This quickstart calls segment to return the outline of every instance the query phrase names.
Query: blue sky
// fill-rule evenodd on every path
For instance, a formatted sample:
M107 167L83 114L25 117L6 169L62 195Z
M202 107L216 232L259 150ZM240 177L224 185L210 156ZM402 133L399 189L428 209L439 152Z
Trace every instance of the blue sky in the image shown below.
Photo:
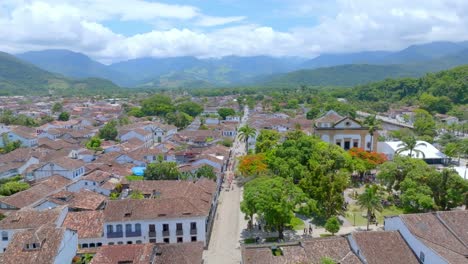
M18 53L31 50L56 49L67 49L84 53L97 60L107 63L142 57L171 57L178 56L219 57L231 55L246 56L262 55L277 56L300 56L309 58L325 53L340 53L375 50L398 50L410 45L436 41L459 41L468 40L468 0L388 0L384 1L370 0L225 0L176 0L172 1L144 0L0 0L0 51Z

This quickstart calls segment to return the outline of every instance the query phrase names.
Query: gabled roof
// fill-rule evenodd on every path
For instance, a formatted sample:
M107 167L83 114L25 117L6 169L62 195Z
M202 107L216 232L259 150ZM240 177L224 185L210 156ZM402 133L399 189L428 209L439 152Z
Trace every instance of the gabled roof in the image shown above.
M339 121L345 118L334 111L333 110L329 110L328 112L319 118L315 120L317 124L318 123L332 123L334 124Z
M65 228L58 228L51 226L43 226L36 229L22 231L15 233L6 250L3 254L2 263L56 263L56 257L59 253L60 249L66 230ZM31 244L36 242L39 248L32 250L25 250L25 244Z
M16 193L10 196L0 198L0 202L13 206L17 208L21 208L32 205L40 201L45 198L49 195L66 186L72 181L62 176L58 175L54 175L39 182L30 188L26 190Z
M413 235L427 246L431 248L450 263L467 263L468 247L465 241L467 235L459 232L466 232L466 227L454 227L459 223L463 223L460 225L466 225L468 222L468 211L465 210L461 211L440 212L432 213L408 214L399 216Z
M103 211L83 211L79 212L69 212L64 220L63 227L70 228L68 229L76 230L80 239L87 238L101 238L103 233L104 220L104 216Z
M106 207L104 210L104 222L117 222L152 219L165 218L181 218L203 216L207 216L208 214L202 211L192 204L191 199L185 198L173 198L169 199L165 198L159 198L155 199L146 199L138 200L134 199L116 200L109 200Z
M361 252L368 264L419 264L419 261L398 231L374 231L370 232L358 232L352 233L352 236L356 242Z
M156 255L156 245L151 243L152 244L142 244L120 245L108 245L100 247L90 263L91 264L116 264L121 263L144 264L153 263L154 259Z
M8 215L7 217L0 221L0 229L4 230L13 229L27 229L38 228L43 225L55 225L55 223L58 219L64 209L63 207L57 207L57 208L45 210L40 211L32 209L24 209L16 211Z

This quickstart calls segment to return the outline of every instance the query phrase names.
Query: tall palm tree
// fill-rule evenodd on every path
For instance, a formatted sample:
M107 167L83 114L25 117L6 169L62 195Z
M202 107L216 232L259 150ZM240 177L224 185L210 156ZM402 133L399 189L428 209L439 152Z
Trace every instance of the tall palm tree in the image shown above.
M415 149L420 146L424 146L427 147L427 144L423 143L422 142L418 143L416 137L413 135L405 137L403 139L402 137L402 141L403 142L398 145L398 149L396 150L396 154L398 154L404 151L409 151L408 157L412 157L413 151L416 155L418 158L420 153L424 159L425 155L421 150Z
M363 209L367 210L367 230L369 230L369 226L371 218L375 211L377 211L381 212L383 209L381 202L382 197L379 193L378 186L376 185L371 185L373 186L366 187L365 192L358 196L357 204Z
M376 118L376 115L372 115L365 118L364 123L368 128L368 131L371 137L371 140L370 151L373 151L373 143L374 135L377 130L381 129L381 122L380 120Z
M256 129L247 125L246 125L238 129L238 138L246 143L246 153L248 153L248 142L249 138L254 137L256 134Z

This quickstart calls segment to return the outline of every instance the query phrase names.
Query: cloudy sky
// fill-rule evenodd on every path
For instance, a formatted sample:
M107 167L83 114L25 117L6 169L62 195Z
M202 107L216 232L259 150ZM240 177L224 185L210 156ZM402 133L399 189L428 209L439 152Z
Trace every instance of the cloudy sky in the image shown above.
M166 0L162 1L142 0L0 0L0 51L15 53L31 50L54 49L68 49L86 54L102 62L107 63L141 57L169 57L180 56L219 57L229 55L249 56L254 55L293 56L313 57L321 53L361 51L366 50L397 50L409 45L434 41L460 41L468 39L468 0L462 0L268 0Z

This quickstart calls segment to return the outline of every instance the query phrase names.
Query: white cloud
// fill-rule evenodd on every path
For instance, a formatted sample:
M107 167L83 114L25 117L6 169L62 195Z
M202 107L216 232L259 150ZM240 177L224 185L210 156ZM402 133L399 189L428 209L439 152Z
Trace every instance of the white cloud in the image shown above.
M200 18L195 24L201 26L207 27L218 26L232 23L237 22L239 22L246 19L246 17L244 16L224 17L202 16Z
M322 16L318 15L319 23L315 25L309 25L282 32L270 27L248 23L247 17L218 17L205 15L196 7L185 5L172 5L140 0L84 0L80 1L62 0L3 0L0 4L0 50L11 52L57 48L64 48L86 53L94 58L107 62L147 56L165 57L170 56L183 56L216 57L231 55L313 56L323 52L343 52L365 50L390 50L399 49L412 44L441 40L456 41L468 39L468 0L436 0L432 1L418 0L409 1L403 0L382 1L366 0L357 1L347 0L337 0L334 6L307 5L301 5L309 0L295 0L295 5L291 5L291 10L300 7L303 15L319 10L328 10ZM104 26L102 22L111 20L128 20L145 21L151 24L164 23L165 26L146 33L129 36L123 36ZM238 26L228 25L234 22L243 22ZM203 27L220 26L209 30ZM172 25L185 25L176 27Z

